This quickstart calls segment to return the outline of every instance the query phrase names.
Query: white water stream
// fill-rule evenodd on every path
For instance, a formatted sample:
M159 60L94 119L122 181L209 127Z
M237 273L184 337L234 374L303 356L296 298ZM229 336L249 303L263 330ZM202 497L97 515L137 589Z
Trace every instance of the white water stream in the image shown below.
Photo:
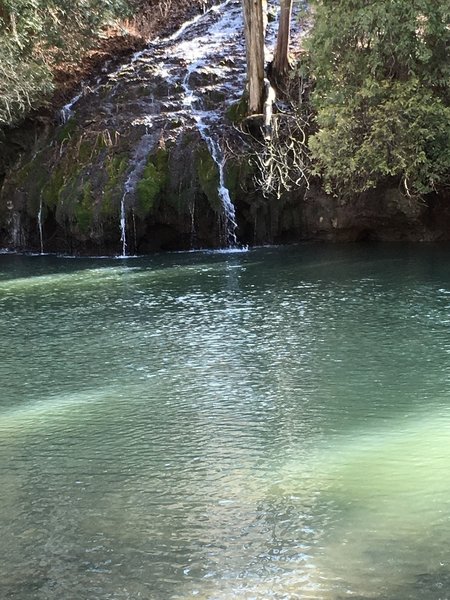
M42 196L41 196L38 213L37 217L38 227L40 246L40 254L44 254L43 230L43 226L42 215L43 205Z
M217 193L223 208L225 236L224 241L226 247L237 247L235 208L225 181L225 170L226 158L223 151L222 140L224 129L224 114L228 106L237 101L242 93L245 79L245 47L243 35L243 25L240 1L228 0L185 23L177 32L164 40L157 40L149 44L148 48L133 55L131 61L110 75L110 79L120 84L121 78L128 75L144 80L149 77L164 82L165 94L161 97L162 84L158 85L159 99L152 94L142 105L142 109L135 117L133 126L144 125L147 131L163 129L168 121L178 119L186 129L195 127L206 144L217 167L218 175ZM122 256L127 256L127 212L133 201L133 194L145 164L146 158L152 150L151 144L145 146L145 151L136 150L125 186L120 209L120 223Z
M83 93L79 93L73 97L66 105L64 105L60 111L60 120L63 125L72 117L73 113L73 108L82 97Z
M122 118L123 128L143 127L145 132L133 155L126 180L120 205L121 256L127 256L129 250L127 217L134 205L136 187L145 167L147 158L168 129L173 137L177 128L184 130L197 129L217 167L218 179L217 192L223 211L224 245L229 248L238 248L235 208L226 181L226 157L224 146L228 126L225 116L227 109L240 99L245 85L246 71L244 27L240 0L227 0L183 24L180 29L166 39L151 41L146 49L135 53L129 61L109 74L106 83L97 84L84 98L94 95L105 97L102 107L119 125ZM271 60L276 34L276 18L267 28L266 59ZM132 107L128 103L126 115L122 104L130 85L139 86L145 92L132 100ZM79 94L61 110L61 120L66 121L73 113L73 108L83 96ZM275 2L269 9L276 13Z

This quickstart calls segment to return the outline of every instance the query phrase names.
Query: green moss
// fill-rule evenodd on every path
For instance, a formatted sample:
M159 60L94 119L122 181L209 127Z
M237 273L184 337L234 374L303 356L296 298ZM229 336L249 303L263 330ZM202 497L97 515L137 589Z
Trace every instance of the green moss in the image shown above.
M248 99L245 93L238 101L234 103L227 109L226 113L226 117L233 123L241 123L248 114Z
M154 211L157 207L162 193L166 188L168 180L168 151L160 147L155 154L151 155L144 170L143 175L136 188L137 202L137 208L136 212L138 216L142 218Z
M65 220L67 216L70 220L75 219L75 210L78 202L80 202L83 196L83 171L85 171L85 165L81 164L68 155L66 160L53 170L46 184L42 190L42 199L46 207L56 211L57 218Z
M56 135L56 140L61 143L65 140L70 139L75 131L77 126L76 120L72 117L67 123L59 128Z
M122 155L117 155L109 157L105 160L105 169L109 178L104 186L102 200L100 208L100 213L104 218L112 217L116 211L115 206L123 188L123 180L128 164L128 158Z
M93 218L93 202L92 185L90 181L86 181L83 186L81 191L82 193L80 200L74 207L74 216L75 222L80 232L87 233L92 224Z
M64 173L62 167L57 167L50 175L49 179L45 185L42 190L42 197L44 204L50 208L54 208L58 204L60 192L64 185Z
M78 151L78 160L82 163L86 163L91 160L94 153L96 149L96 142L92 143L85 139L84 139L79 142Z
M226 186L229 190L232 200L235 200L239 196L239 192L245 187L245 183L253 177L253 170L250 163L247 159L243 158L239 162L236 160L229 160L226 165L226 169L225 182Z
M212 208L217 212L221 212L221 202L218 193L219 179L219 175L217 166L209 152L206 146L201 146L197 152L197 159L196 163L199 182L202 190L206 196Z
M26 205L27 211L30 215L36 215L39 208L42 187L46 184L47 173L43 164L41 157L37 158L39 153L33 157L33 159L24 165L14 173L11 179L11 185L17 188L23 188L26 192L26 197L27 201Z

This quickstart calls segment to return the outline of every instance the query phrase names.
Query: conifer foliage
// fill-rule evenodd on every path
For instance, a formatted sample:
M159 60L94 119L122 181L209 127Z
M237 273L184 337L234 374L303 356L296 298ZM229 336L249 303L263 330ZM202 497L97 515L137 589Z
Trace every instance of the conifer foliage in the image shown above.
M52 67L57 61L66 60L76 61L82 51L89 47L101 29L113 19L125 14L126 8L125 0L0 0L0 127L14 124L24 116L29 110L42 104L52 88Z
M450 2L446 0L315 0L313 4L314 26L308 44L310 64L309 73L316 87L311 99L316 115L316 132L309 141L316 173L321 175L328 191L337 193L360 192L392 180L401 182L407 194L420 195L440 188L450 182L450 26Z

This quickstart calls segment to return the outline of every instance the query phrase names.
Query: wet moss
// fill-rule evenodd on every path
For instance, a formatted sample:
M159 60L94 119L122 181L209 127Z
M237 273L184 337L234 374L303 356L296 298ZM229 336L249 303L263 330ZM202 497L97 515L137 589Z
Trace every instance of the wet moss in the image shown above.
M91 161L95 152L98 151L97 146L97 139L92 144L91 140L83 139L79 141L78 150L78 161L83 164L85 164L90 161Z
M44 186L42 190L42 198L45 205L50 208L53 208L57 206L59 199L59 195L64 185L64 172L61 165L53 170L49 177L47 182Z
M86 234L92 226L93 220L93 198L91 181L86 181L82 187L80 201L74 206L74 219L77 227L80 232Z
M231 198L234 202L238 197L244 188L245 190L246 182L250 181L253 175L253 170L251 165L247 159L243 158L240 161L236 160L229 160L226 165L225 183L230 193Z
M244 94L238 101L234 103L227 109L226 113L226 117L233 123L241 123L245 118L248 114L248 97Z
M77 127L76 119L72 118L67 121L67 123L61 126L57 131L56 136L56 140L61 143L65 140L71 139Z
M116 208L123 189L124 178L128 165L128 158L123 155L115 155L106 157L104 164L108 179L103 190L102 199L100 207L100 213L101 217L106 218L113 217L117 211Z
M150 213L155 211L158 206L161 196L167 185L169 176L168 169L168 151L163 148L159 148L155 154L151 155L145 167L142 178L138 183L136 189L137 202L136 213L141 219Z
M212 157L206 145L201 147L197 150L196 161L196 168L201 188L207 198L209 203L215 212L221 212L221 203L218 192L219 180L219 175L217 166Z
M52 211L56 211L57 219L60 223L65 222L67 216L71 221L76 220L75 209L77 203L82 201L84 180L88 175L86 165L74 159L73 153L68 153L66 159L62 162L52 171L48 180L42 190L42 199L45 206Z
M16 189L24 189L26 192L26 210L30 216L35 216L39 208L42 188L45 184L47 177L47 173L42 160L35 155L32 160L25 164L13 174L9 181L9 185Z

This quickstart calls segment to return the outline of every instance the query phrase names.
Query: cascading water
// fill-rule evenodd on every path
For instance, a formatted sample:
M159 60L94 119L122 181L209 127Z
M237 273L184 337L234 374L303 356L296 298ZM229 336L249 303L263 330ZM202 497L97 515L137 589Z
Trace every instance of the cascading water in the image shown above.
M70 119L73 114L73 108L76 103L81 99L83 93L79 93L71 99L66 105L64 105L60 111L60 120L62 124L65 124Z
M223 116L215 110L205 110L198 88L190 84L192 75L203 70L205 74L213 75L216 80L216 92L225 92L224 97L231 96L228 100L228 105L239 98L230 93L232 89L228 80L223 78L228 74L229 69L224 66L213 65L212 57L225 46L229 47L234 36L232 57L242 55L242 41L235 35L242 23L241 19L240 6L233 5L226 11L224 11L232 2L229 0L216 9L221 18L197 40L197 44L193 45L190 40L181 45L181 50L186 59L191 60L182 84L185 93L184 104L190 108L200 135L207 145L211 155L217 167L219 175L218 195L222 205L225 218L226 242L228 247L237 247L235 208L231 199L230 193L225 183L225 165L226 161L220 143L214 135L214 131Z
M126 257L128 254L127 231L127 206L126 201L128 196L134 193L135 189L144 169L148 155L155 145L155 136L147 133L142 138L135 151L133 159L133 166L131 171L128 176L125 184L120 206L120 225L122 249L121 257Z
M227 110L242 97L246 75L246 58L242 9L240 0L227 0L194 18L169 37L151 42L146 49L135 53L127 63L105 75L91 87L86 87L61 110L61 121L70 118L76 104L79 125L94 123L95 133L106 131L121 139L120 150L115 150L108 156L129 161L123 177L123 190L119 199L118 216L120 236L120 256L127 256L133 246L128 239L136 229L129 227L128 221L131 214L135 214L140 201L137 195L139 182L158 147L178 148L184 147L186 138L195 148L197 134L206 146L217 171L216 196L198 180L204 200L216 212L218 199L222 208L222 239L225 246L238 249L236 215L226 176L225 141L232 126L226 119ZM268 59L275 40L275 28L273 24L268 28L266 55ZM189 205L201 207L201 203L192 197L185 200ZM196 215L189 208L189 220L194 222ZM198 178L196 162L189 166ZM98 194L103 196L103 187L97 187ZM91 169L90 176L96 177L95 169ZM183 169L183 157L179 165Z
M113 78L131 69L142 76L157 78L165 82L166 96L150 94L141 115L135 119L135 123L156 129L161 126L161 121L181 119L184 129L193 124L204 141L217 168L218 176L217 194L222 206L225 223L225 242L228 247L238 247L235 209L225 178L226 158L222 147L226 132L225 114L228 108L241 98L246 71L244 29L241 3L237 0L227 0L221 4L212 7L202 15L198 15L186 23L175 33L168 38L150 43L147 49L134 55L130 63L114 73ZM271 61L276 38L276 18L267 28L266 39L266 60ZM130 192L127 180L121 208L121 227L123 249L126 245L124 202L125 196ZM271 12L277 12L279 7L269 2ZM300 31L294 28L294 35ZM180 98L180 87L183 93Z
M41 197L37 216L38 228L40 247L40 254L44 254L43 230L43 223L42 218L43 204L42 197Z
M226 161L220 140L224 129L224 114L227 108L240 97L245 74L245 49L243 35L243 24L240 3L236 0L227 0L220 5L215 6L185 24L169 38L150 43L147 49L133 55L131 61L110 75L110 79L116 83L119 94L120 80L125 74L131 73L142 80L150 76L164 80L166 91L163 98L160 90L157 98L151 93L145 101L141 101L141 114L136 115L133 124L145 126L147 130L161 131L168 119L179 118L185 127L194 126L206 144L218 171L218 181L217 194L222 206L225 224L225 243L227 247L237 247L235 209L225 179L225 169ZM132 162L132 170L125 184L120 207L120 222L122 257L127 255L127 212L132 203L137 181L143 170L146 157L152 148L148 146L146 154L138 147Z
M212 157L217 166L219 174L219 179L218 194L223 208L226 221L225 227L226 229L226 238L227 246L232 248L237 246L237 241L236 232L237 226L235 212L235 208L231 198L229 190L225 184L225 158L218 142L211 137L208 133L208 128L204 124L200 115L197 115L197 126L202 137L205 141L210 151Z
M121 201L120 212L120 226L121 236L120 240L122 244L122 252L121 256L122 258L127 256L127 235L126 231L127 227L126 220L126 210L125 206L126 198L127 192L128 194L127 186L125 186L125 190L122 197Z

